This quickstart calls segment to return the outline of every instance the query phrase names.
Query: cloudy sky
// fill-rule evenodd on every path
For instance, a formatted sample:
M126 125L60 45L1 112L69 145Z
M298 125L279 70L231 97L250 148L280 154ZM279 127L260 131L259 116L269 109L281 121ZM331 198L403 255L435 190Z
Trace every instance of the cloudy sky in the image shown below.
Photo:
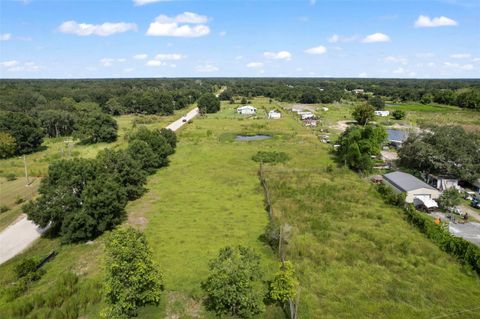
M480 0L282 0L114 0L0 0L0 78L91 78L114 77L188 77L221 76L277 77L286 76L326 77L462 78L480 78Z

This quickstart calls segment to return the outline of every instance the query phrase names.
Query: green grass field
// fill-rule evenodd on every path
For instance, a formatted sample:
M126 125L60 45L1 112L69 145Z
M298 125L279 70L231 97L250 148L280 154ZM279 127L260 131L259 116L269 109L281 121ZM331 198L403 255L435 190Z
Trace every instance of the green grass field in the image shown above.
M238 105L223 104L222 112L195 119L180 131L177 152L170 157L171 164L149 177L147 187L149 191L141 198L128 204L128 223L145 230L155 258L164 274L166 290L160 307L147 307L141 311L139 318L214 318L213 314L206 312L201 303L203 296L199 283L206 278L208 261L225 245L246 245L255 249L262 257L262 266L268 279L276 267L277 255L259 239L269 221L264 208L264 195L257 176L258 164L250 159L259 150L285 151L291 158L287 163L266 167L267 177L273 191L275 215L294 228L286 256L293 261L301 283L300 308L301 318L429 318L478 306L480 297L476 292L480 286L480 279L461 266L403 220L401 211L385 205L369 183L350 171L336 168L328 145L319 142L316 131L302 127L297 119L285 111L281 120L267 120L264 115L270 108L286 106L282 103L269 103L267 99L256 98L252 104L262 110L257 118L248 118L236 115L232 109ZM58 240L42 238L25 253L0 266L0 286L7 286L13 279L12 267L23 257L45 255L55 248L59 255L45 266L46 276L29 288L26 297L47 292L58 280L58 274L71 270L80 275L82 294L94 293L94 287L88 283L101 283L104 235L90 243L61 246ZM247 142L234 141L235 134L270 134L272 139ZM349 114L340 105L333 105L323 118L332 122ZM91 302L82 313L83 318L97 318L102 302ZM278 308L269 307L262 318L282 318ZM131 128L132 118L122 117L121 127ZM0 313L9 303L0 295ZM474 314L467 312L456 318L474 318ZM162 120L149 126L161 126L168 122Z

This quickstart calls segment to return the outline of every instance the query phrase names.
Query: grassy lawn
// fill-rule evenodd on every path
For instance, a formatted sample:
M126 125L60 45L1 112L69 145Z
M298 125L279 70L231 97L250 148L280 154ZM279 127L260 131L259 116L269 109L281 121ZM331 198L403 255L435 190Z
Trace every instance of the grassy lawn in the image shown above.
M287 105L258 98L251 103L260 110L258 116L250 118L236 115L233 108L239 105L222 104L221 112L196 119L181 129L176 153L170 157L171 164L149 177L147 185L149 191L141 198L128 204L129 223L145 231L155 258L164 274L166 291L160 307L149 307L142 310L138 318L214 318L213 314L206 312L201 303L203 296L199 283L207 277L208 261L217 255L219 249L227 245L243 245L253 247L262 257L262 266L269 279L276 267L276 254L259 239L269 221L263 205L264 195L258 180L258 164L250 159L259 150L285 151L292 158L286 163L266 167L266 175L271 186L276 217L293 227L286 255L294 264L301 283L300 318L429 318L475 307L480 303L480 297L477 293L480 279L461 266L403 220L401 211L385 205L369 183L350 171L336 167L330 153L330 146L320 142L314 131L301 126L298 120L286 112L281 120L267 120L265 111ZM58 256L45 266L47 274L29 289L27 295L47 292L58 279L58 274L70 270L80 275L81 294L94 293L93 283L101 283L104 236L85 244L61 246L58 241L42 238L25 253L0 266L0 286L4 286L13 279L12 267L24 256L47 255L53 248L59 252ZM349 118L351 104L344 108L340 105L329 105L329 112L318 111L324 121L330 123ZM235 134L270 134L272 139L246 142L234 141ZM82 314L84 318L97 318L102 302L90 303ZM119 122L124 134L132 124L133 118L121 117ZM281 318L278 308L270 307L262 318ZM475 313L465 312L461 318L475 318ZM148 126L160 127L168 122L162 120ZM7 302L0 295L0 313Z

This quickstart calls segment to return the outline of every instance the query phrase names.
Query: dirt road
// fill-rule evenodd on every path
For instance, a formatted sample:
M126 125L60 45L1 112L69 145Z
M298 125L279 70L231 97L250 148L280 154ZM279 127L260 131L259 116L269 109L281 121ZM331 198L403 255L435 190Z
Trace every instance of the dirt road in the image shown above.
M17 255L30 246L37 239L41 236L43 229L41 229L31 221L27 220L26 215L24 215L18 219L4 230L0 232L0 264L1 264ZM199 108L195 108L190 111L184 116L168 125L166 128L176 131L177 130L199 114Z

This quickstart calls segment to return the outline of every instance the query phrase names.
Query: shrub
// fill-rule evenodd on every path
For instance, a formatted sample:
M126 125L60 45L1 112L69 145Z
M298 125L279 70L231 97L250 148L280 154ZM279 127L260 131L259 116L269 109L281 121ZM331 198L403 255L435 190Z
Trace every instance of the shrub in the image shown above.
M27 276L27 275L36 271L37 264L38 264L36 260L32 258L25 258L19 263L14 266L14 271L17 278L18 279Z
M287 161L290 159L288 155L289 154L283 153L285 152L267 151L258 151L253 157L252 155L252 160L257 161L255 162L270 163L282 163Z
M400 120L404 118L405 118L406 114L405 111L401 110L395 110L392 114L392 115L396 120Z
M8 182L9 181L13 181L17 179L16 175L13 173L9 173L5 175L5 176Z
M0 213L4 213L8 211L10 209L9 207L5 205L1 205L0 208Z
M16 198L15 203L16 205L17 203L17 205L22 203L26 200L24 198L19 196L19 197Z

